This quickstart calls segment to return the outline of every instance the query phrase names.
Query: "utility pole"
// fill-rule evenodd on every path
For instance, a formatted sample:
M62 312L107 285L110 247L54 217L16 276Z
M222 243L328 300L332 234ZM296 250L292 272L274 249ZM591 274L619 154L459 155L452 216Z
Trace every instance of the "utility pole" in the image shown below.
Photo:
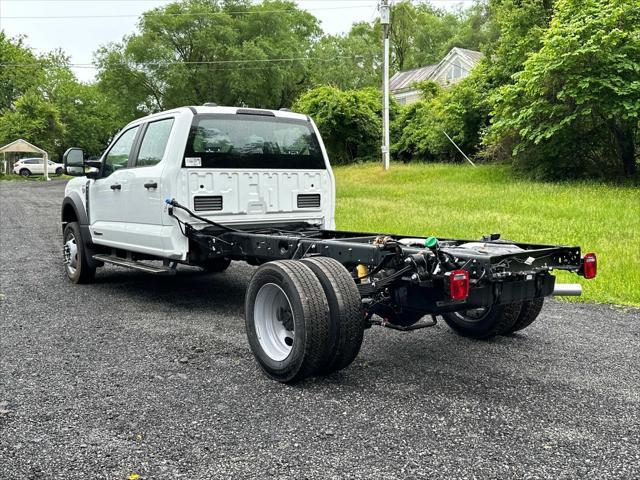
M383 127L382 150L382 155L384 170L388 170L390 166L390 151L389 98L389 42L390 20L390 9L388 0L381 0L380 7L380 22L383 28L383 40L384 44L383 65Z

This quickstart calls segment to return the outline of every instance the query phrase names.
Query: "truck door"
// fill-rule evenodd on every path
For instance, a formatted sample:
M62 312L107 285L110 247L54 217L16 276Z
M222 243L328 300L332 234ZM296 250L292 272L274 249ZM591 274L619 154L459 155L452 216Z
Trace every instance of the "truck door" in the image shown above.
M165 165L164 157L166 156L167 146L175 119L170 117L151 121L143 126L139 136L139 146L135 148L126 173L127 190L122 197L124 204L120 214L126 233L127 240L130 244L127 248L134 251L162 256L165 239L171 233L171 229L162 227L162 216L164 204L162 193L162 175Z
M90 185L89 192L88 212L92 236L95 242L101 244L119 248L124 248L128 241L122 214L125 207L124 197L127 193L129 187L127 174L130 157L134 149L140 128L138 125L123 132L104 156L101 176Z

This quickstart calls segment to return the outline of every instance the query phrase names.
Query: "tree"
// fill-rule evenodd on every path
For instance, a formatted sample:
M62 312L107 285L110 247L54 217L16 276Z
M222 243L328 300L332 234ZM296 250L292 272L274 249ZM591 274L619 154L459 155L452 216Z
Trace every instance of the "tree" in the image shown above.
M541 177L572 177L588 175L604 175L618 172L630 175L637 171L636 158L640 112L640 7L636 0L559 0L551 26L542 38L542 48L525 62L524 70L515 77L515 84L501 87L497 93L493 123L486 143L512 157L516 166Z
M325 35L314 45L309 63L310 69L310 82L311 86L332 85L342 90L357 89L368 87L378 87L382 82L382 54L380 46L381 36L381 29L368 23L361 22L353 25L349 33L345 35Z
M487 36L490 40L485 45L484 53L487 66L486 73L492 86L498 86L513 82L513 75L522 70L524 63L530 55L540 50L542 36L548 27L553 13L554 0L489 0L489 20L486 26Z
M0 119L0 139L5 143L22 138L48 152L51 158L60 149L61 143L60 139L65 133L65 127L60 118L60 110L53 104L45 100L34 90L30 90L17 99L12 110L5 110Z
M24 43L24 37L8 38L4 32L0 30L0 110L12 108L16 100L29 89L37 85L41 81L43 74L43 68L34 54Z
M314 119L322 135L323 140L333 163L348 163L360 159L373 158L379 154L382 134L381 109L381 94L379 90L372 88L342 91L335 87L323 86L311 90L302 95L294 104L293 108L297 111L306 113ZM397 107L393 104L392 114Z
M8 39L2 34L0 40L3 62L0 68L0 88L2 99L0 110L0 143L4 144L19 138L23 138L46 150L52 159L60 157L69 146L79 146L93 156L101 153L116 129L121 126L121 119L115 115L106 96L94 85L79 83L68 66L69 60L60 50L37 56L23 44L23 38Z
M227 105L249 105L255 107L279 108L290 105L293 100L306 86L309 80L308 53L321 32L316 18L298 8L292 1L278 0L266 0L258 5L246 0L185 0L157 8L145 13L140 22L140 32L124 39L123 44L107 46L98 53L99 72L98 76L101 88L115 98L133 84L133 91L125 95L119 109L137 115L152 111L185 105L212 102Z

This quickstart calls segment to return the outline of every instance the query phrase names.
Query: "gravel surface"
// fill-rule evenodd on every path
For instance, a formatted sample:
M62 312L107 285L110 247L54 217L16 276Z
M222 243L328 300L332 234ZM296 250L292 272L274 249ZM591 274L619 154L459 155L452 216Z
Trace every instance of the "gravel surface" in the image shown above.
M210 275L185 267L172 277L158 277L117 268L100 269L95 285L74 286L63 277L59 207L63 194L63 182L0 182L1 221L0 382L0 479L47 478L127 479L133 473L145 478L377 478L640 478L640 311L606 306L548 302L539 320L520 334L483 342L458 337L444 325L407 334L374 327L366 333L364 347L352 367L328 377L288 387L271 381L259 371L246 343L242 313L244 292L253 267L234 265L224 274Z

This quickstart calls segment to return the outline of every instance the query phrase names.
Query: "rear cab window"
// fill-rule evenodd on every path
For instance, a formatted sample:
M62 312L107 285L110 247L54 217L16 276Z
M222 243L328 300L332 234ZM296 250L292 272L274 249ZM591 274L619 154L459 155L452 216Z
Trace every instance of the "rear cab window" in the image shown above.
M309 121L261 115L225 114L202 114L194 116L183 160L183 167L192 168L259 169L286 169L290 170L311 169L326 169L324 158L317 138Z

